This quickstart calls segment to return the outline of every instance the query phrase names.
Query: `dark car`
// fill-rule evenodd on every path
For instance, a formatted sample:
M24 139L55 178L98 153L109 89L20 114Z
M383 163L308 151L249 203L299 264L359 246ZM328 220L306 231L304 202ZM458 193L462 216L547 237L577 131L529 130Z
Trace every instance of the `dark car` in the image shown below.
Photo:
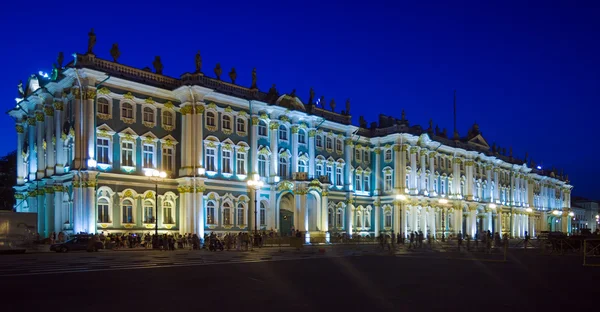
M55 244L51 245L50 250L58 252L79 251L83 250L92 251L97 251L104 248L101 242L94 243L90 250L89 246L91 238L87 237L76 237L63 243Z

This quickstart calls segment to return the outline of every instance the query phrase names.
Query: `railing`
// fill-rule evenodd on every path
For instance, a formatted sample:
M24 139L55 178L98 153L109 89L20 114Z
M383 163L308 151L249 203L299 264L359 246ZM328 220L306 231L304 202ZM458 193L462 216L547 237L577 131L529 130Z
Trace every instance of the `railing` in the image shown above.
M594 238L596 239L585 239L583 242L583 265L586 266L600 266L600 263L588 263L588 258L593 257L600 257L600 239Z

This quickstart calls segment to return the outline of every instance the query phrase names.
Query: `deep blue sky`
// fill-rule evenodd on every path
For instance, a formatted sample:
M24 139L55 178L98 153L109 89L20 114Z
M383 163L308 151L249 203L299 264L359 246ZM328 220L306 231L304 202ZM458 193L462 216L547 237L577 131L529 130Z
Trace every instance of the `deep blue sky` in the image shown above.
M306 101L310 87L328 100L335 98L340 111L346 98L351 98L354 123L363 114L370 123L382 112L399 117L403 108L411 123L426 126L430 118L442 128L452 129L452 92L457 90L459 132L463 136L476 120L487 141L508 148L512 146L516 157L528 154L546 167L564 168L575 186L574 194L598 199L600 167L596 159L599 152L596 125L600 102L600 9L586 4L567 1L555 4L524 2L494 4L474 2L444 1L421 4L371 1L349 4L345 2L305 1L263 3L256 1L164 1L160 4L149 1L80 1L74 2L34 1L5 4L0 12L0 58L2 62L0 80L0 97L4 112L13 106L19 79L26 81L29 74L42 70L49 72L58 52L65 51L65 63L71 60L70 53L86 51L88 30L94 26L97 36L96 55L109 60L112 43L119 43L122 63L140 68L150 66L156 54L161 56L165 74L175 77L194 69L194 55L199 49L203 57L203 72L211 76L216 63L221 62L225 78L232 65L238 71L238 84L249 85L251 68L257 67L259 88L266 91L275 82L280 93L289 93L293 88ZM0 154L16 149L14 122L7 116L0 114L0 132L5 134Z

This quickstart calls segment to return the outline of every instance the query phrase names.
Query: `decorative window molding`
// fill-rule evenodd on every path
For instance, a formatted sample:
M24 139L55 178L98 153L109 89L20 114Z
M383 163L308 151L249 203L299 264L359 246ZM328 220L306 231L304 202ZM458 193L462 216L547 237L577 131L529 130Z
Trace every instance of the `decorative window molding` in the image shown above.
M120 205L120 216L121 222L126 228L131 227L135 224L137 217L137 202L136 198L138 198L138 193L131 189L124 189L122 193L118 193L120 200L119 207Z
M136 168L136 162L137 140L139 137L131 128L127 128L118 134L120 138L120 161L121 169L128 173L134 172Z
M148 132L140 136L141 141L142 153L142 169L153 169L157 168L157 155L158 157L157 149L157 145L158 139L152 132Z
M240 116L242 115L238 115L235 119L235 123L236 131L237 135L242 136L246 136L248 132L247 131L248 119L245 117Z
M164 130L169 131L173 131L176 127L176 121L175 117L176 115L174 110L165 108L168 106L164 105L166 106L161 111L161 125Z
M213 132L217 130L217 122L218 112L214 109L207 109L205 113L205 128L210 131Z
M160 138L161 146L161 166L162 170L168 173L175 173L176 157L176 150L175 146L179 143L170 135L168 135L161 139Z
M237 177L242 180L246 178L248 173L248 156L249 146L244 142L238 142L238 145L236 147L236 153L235 155L236 157L235 164L236 162L235 171Z
M115 133L110 127L104 124L96 128L96 155L97 167L103 170L105 170L112 166L113 160L113 140Z
M120 102L120 120L127 124L134 124L136 121L136 112L137 106L135 102L131 100L123 99Z
M105 95L98 95L97 100L97 110L96 114L97 118L101 119L102 120L108 120L112 119L112 99L109 97Z
M155 105L145 103L147 104L142 104L142 123L145 127L152 128L156 126L157 109Z
M233 132L234 120L234 116L230 113L222 113L221 116L221 129L223 133L227 135L231 135Z
M267 127L268 123L266 121L262 120L260 120L258 124L258 135L262 137L268 137L268 129L267 131L268 125Z
M115 194L109 187L103 186L97 190L98 212L98 222L102 227L107 226L113 224L114 220L113 211L112 206L113 208L113 197Z
M298 143L304 145L306 145L307 142L306 137L306 131L302 129L299 129L298 132Z
M393 158L392 156L392 152L391 147L390 149L386 149L384 152L384 162L387 163L391 163Z
M278 137L280 141L282 141L287 142L289 139L289 133L288 129L285 124L280 124L278 127Z

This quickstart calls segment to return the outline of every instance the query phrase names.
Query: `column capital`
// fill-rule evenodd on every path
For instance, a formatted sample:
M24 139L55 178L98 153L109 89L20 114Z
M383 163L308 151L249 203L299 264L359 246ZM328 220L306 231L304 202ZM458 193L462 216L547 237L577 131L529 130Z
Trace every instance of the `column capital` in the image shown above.
M16 128L16 132L19 133L24 133L24 127L20 124L18 124L14 127Z

